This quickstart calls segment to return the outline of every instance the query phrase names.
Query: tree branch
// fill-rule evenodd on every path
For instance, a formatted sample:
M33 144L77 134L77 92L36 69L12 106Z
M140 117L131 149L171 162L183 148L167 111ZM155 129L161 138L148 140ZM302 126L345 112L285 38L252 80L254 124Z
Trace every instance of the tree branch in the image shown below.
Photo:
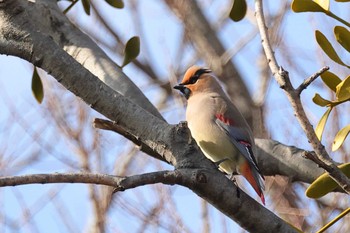
M330 69L328 68L330 67L326 66L324 67L314 74L312 75L308 78L304 80L302 84L300 84L298 88L296 90L297 93L300 97L301 92L304 90L315 80L322 74L328 70Z
M311 183L325 171L318 167L316 163L309 161L309 157L315 154L292 146L288 146L273 140L261 139L255 139L255 143L257 147L256 159L263 175L268 176L280 175L288 177L294 182L300 182ZM99 129L110 130L122 135L140 147L140 150L148 154L153 154L155 158L159 157L155 152L141 141L141 140L127 132L127 131L111 121L97 118L98 119L94 119L94 126ZM178 126L181 127L185 127L187 131L185 123ZM161 157L160 159L164 161Z
M176 127L168 125L162 118L155 117L150 113L137 105L128 98L115 91L101 81L61 48L53 39L53 37L36 28L35 22L28 21L27 9L31 7L31 3L25 0L15 0L13 1L5 1L0 4L0 53L20 57L45 70L50 74L68 90L77 96L81 97L90 107L116 122L122 127L128 130L132 134L146 141L146 144L164 158L170 164L177 165L173 152L164 145L164 138L175 133ZM38 10L35 14L40 15Z
M119 125L111 121L103 119L95 118L93 122L93 126L96 128L105 130L109 130L117 133L123 136L131 141L136 145L138 146L140 150L151 156L164 162L168 162L166 160L157 153L151 148L140 140L137 136L131 134L125 129Z
M290 81L288 73L283 68L279 66L274 55L268 36L263 13L263 8L261 0L255 0L255 13L257 20L258 26L262 40L262 45L264 49L271 70L277 82L280 86L285 92L294 110L296 117L304 131L310 143L313 148L318 159L318 165L325 169L329 174L339 185L346 192L350 195L350 181L344 173L342 173L335 163L330 157L324 147L318 139L313 128L308 119L301 103L301 102L298 90L294 89Z
M145 96L142 92L123 72L119 65L112 61L100 47L90 38L69 21L67 17L62 13L57 4L57 0L42 0L40 1L36 1L35 4L24 4L25 10L30 18L30 23L32 27L48 36L62 49L63 49L88 70L111 88L121 94L159 118L163 119L161 115ZM41 14L37 14L37 12L41 12Z
M237 222L246 229L252 232L297 232L267 209L261 207L257 202L252 199L242 191L236 188L231 180L222 175L219 171L212 171L200 169L179 169L174 171L165 171L155 172L127 177L122 177L100 174L79 173L63 174L39 174L9 177L0 177L0 187L30 184L65 183L89 183L112 186L116 188L116 191L121 191L149 184L161 183L170 185L179 184L185 186L202 194L206 193L211 198L205 199L215 206L217 206L217 199L224 200L225 204L221 211L232 218L234 215ZM211 188L211 192L207 193L209 188ZM265 218L260 218L262 214ZM241 211L232 211L237 209ZM239 198L237 192L239 192Z
M0 187L13 186L23 185L30 184L38 184L61 183L79 183L92 184L105 185L110 186L115 188L115 191L124 191L128 189L134 188L145 185L159 183L173 185L180 182L181 177L178 172L174 171L157 171L159 172L154 172L137 175L126 177L122 177L103 174L81 173L66 173L44 174L36 174L16 176L4 177L0 177Z

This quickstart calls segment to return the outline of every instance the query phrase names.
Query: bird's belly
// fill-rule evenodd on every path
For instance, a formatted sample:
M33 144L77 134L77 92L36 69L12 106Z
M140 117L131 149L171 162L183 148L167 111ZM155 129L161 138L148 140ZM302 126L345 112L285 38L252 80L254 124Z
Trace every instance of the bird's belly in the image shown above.
M189 125L191 132L196 132L191 134L194 138L204 154L204 155L212 161L215 162L225 159L228 159L220 164L220 168L228 174L232 174L236 169L239 162L239 155L237 150L230 140L228 136L215 125L210 128L210 123L205 132L192 129L196 125Z

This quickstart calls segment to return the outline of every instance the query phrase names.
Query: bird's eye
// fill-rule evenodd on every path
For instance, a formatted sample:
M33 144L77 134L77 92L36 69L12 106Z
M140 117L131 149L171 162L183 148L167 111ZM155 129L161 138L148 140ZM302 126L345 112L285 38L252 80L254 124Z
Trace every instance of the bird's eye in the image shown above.
M188 84L192 84L196 83L199 78L196 74L195 76L193 76L189 79Z

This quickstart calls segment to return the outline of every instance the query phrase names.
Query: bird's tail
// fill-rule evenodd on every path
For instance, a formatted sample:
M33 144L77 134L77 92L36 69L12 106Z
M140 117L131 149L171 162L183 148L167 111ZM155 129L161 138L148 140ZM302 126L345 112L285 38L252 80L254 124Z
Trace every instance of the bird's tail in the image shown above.
M264 183L263 178L259 173L258 171L251 167L248 161L245 161L240 167L240 172L251 185L254 189L261 199L262 202L265 206L265 200L263 192L264 188Z

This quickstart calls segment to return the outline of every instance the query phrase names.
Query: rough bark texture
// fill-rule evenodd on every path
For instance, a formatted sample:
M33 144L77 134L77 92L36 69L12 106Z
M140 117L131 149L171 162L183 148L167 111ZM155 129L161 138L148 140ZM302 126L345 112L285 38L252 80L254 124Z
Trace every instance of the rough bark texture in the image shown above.
M60 10L57 5L57 1L49 0L40 0L35 3L27 3L24 9L27 16L26 21L29 17L31 22L28 22L32 30L36 30L47 36L50 36L53 41L87 69L114 90L125 96L157 117L163 118L154 106L149 101L135 84L123 73L121 68L106 55L104 51L99 48L93 40L92 40L85 34L79 30L71 30L75 27ZM41 14L36 13L41 11Z
M313 182L313 181L325 171L316 164L304 156L307 153L312 153L293 146L287 146L280 143L276 141L263 139L255 139L256 144L258 148L257 158L258 160L259 166L262 170L264 175L268 176L275 175L279 175L286 176L290 178L292 182L299 181L309 183Z

